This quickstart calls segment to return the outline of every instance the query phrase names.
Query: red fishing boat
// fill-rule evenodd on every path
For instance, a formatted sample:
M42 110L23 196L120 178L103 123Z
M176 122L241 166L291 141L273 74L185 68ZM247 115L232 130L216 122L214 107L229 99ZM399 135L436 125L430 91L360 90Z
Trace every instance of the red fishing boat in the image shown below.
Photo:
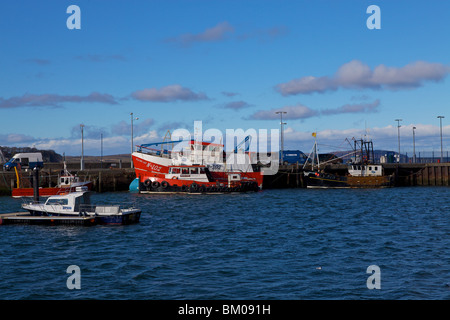
M67 172L59 177L58 185L55 187L39 187L39 197L47 197L55 195L63 194L75 191L77 187L85 187L90 191L92 187L92 181L81 181L79 176L70 174L71 173ZM16 198L25 197L34 197L34 189L31 187L23 187L24 181L22 177L22 184L18 184L18 187L12 189L12 197Z
M34 190L32 182L33 176L27 177L27 178L22 175L22 169L27 170L33 170L33 168L42 168L44 165L41 153L18 153L11 158L4 166L4 170L9 170L14 169L16 176L16 187L12 189L12 197L16 198L25 197L34 197ZM61 172L58 178L57 186L53 187L39 187L39 196L44 197L70 192L74 192L77 187L86 187L89 191L92 187L92 181L81 181L80 177L76 175L72 175L67 169L65 162L64 163L64 168Z
M252 163L252 153L238 150L229 154L224 153L222 144L211 143L202 141L190 140L182 150L175 152L163 149L155 149L154 146L178 142L174 141L155 143L138 146L138 151L131 153L137 178L130 186L130 191L133 184L140 193L155 192L165 192L169 193L180 192L198 193L237 192L257 191L262 188L263 176Z

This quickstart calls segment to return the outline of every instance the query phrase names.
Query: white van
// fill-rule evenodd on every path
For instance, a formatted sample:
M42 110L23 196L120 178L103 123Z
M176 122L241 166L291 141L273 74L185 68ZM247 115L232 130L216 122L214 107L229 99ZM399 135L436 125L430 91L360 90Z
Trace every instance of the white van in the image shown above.
M44 166L43 163L42 154L40 153L18 153L13 156L5 165L4 163L4 167L7 171L19 165L23 169L32 169L36 167L41 168Z

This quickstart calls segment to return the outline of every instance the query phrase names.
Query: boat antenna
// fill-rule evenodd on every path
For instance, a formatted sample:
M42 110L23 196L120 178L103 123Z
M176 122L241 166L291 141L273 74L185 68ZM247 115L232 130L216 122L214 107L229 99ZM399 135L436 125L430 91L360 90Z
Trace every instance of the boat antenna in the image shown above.
M366 139L368 139L368 135L367 121L365 121L365 137L367 137Z

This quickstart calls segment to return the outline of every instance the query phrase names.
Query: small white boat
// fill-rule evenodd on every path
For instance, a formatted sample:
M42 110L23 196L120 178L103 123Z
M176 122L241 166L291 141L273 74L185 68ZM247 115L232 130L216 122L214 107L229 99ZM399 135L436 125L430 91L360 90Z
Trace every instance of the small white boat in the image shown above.
M30 212L31 215L36 216L71 216L92 217L96 219L99 224L127 224L139 222L141 210L133 207L123 208L119 205L92 205L90 202L90 195L86 187L78 187L75 192L51 196L44 202L32 202L23 204L22 208Z

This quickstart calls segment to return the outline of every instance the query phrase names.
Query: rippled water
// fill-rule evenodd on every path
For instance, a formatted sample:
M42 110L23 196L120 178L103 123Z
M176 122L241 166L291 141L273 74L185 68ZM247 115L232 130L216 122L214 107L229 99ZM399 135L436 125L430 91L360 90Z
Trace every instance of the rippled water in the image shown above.
M93 203L132 202L143 209L140 223L135 225L81 227L12 225L0 226L0 299L359 299L450 299L449 201L450 188L399 188L375 190L318 190L300 189L270 190L249 194L207 195L142 195L125 192L92 194ZM81 289L68 290L66 281L70 275L66 271L69 265L78 265L81 271ZM367 289L367 278L372 275L365 272L370 264L380 267L380 289ZM19 211L21 201L7 197L0 197L0 212Z

